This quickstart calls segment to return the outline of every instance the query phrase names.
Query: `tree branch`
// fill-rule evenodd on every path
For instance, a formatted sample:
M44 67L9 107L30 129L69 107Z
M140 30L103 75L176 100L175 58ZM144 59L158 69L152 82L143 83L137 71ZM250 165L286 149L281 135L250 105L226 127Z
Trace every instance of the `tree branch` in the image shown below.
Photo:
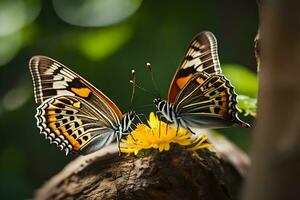
M84 199L162 199L166 200L187 199L200 199L204 200L227 199L238 199L238 195L243 178L242 174L248 166L249 162L247 156L223 137L219 137L211 136L214 140L216 148L222 149L222 155L238 162L232 163L227 159L221 159L210 153L205 153L200 157L195 154L186 151L159 153L145 157L140 158L135 156L125 156L119 157L116 146L109 146L93 154L83 157L79 157L69 164L59 173L55 176L36 192L34 199L65 199L69 198Z

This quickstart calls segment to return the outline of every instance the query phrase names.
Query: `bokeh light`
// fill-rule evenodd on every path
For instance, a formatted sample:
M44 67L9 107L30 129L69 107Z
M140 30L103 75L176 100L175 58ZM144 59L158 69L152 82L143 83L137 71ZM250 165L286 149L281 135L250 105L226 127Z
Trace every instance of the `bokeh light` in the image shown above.
M15 88L14 88L6 93L3 98L3 102L2 100L4 110L12 111L18 108L24 104L25 104L27 100L31 97L32 91L31 93L31 88L29 84L20 84L20 85Z
M23 40L22 33L22 29L27 25L31 23L38 15L41 9L41 4L40 0L1 0L0 3L0 62L0 66L7 64L10 60L14 58L19 51L22 45Z
M0 37L0 66L2 66L9 62L12 58L13 59L18 52L21 46L22 40L21 34L20 32L16 32L5 36Z
M142 2L142 0L88 0L90 1L82 0L71 0L73 1L65 0L53 0L53 3L55 10L60 18L66 22L75 25L91 27L102 26L106 26L114 24L120 22L128 17L134 13L138 9Z
M1 0L0 3L0 37L11 34L17 31L34 20L38 15L40 11L41 7L41 3L40 0Z
M77 46L84 56L85 55L88 59L93 60L100 60L105 58L111 55L115 52L130 39L132 32L132 30L127 26L119 26L115 27L98 30L95 30L86 32L81 35L78 40L79 41L78 46Z

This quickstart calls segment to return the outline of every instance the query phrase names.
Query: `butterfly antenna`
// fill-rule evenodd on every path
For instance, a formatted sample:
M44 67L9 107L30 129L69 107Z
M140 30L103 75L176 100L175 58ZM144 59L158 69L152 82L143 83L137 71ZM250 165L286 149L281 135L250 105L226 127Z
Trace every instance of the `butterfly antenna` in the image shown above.
M137 115L136 116L141 124L143 124L144 123L139 116L141 115L139 114Z
M135 82L136 81L130 80L130 83L134 85L133 87L135 87L150 95L155 97L156 95L150 91L142 87Z
M157 94L157 96L160 96L160 92L159 91L155 80L154 77L151 64L148 62L147 61L146 65L148 69L149 74L153 84L155 90Z
M134 69L131 70L132 76L132 80L131 78L132 84L132 91L130 103L130 108L133 109L134 99L135 92L136 82L136 74Z
M147 116L143 113L138 114L138 116L142 116L144 118L145 121L149 120L147 119ZM141 118L140 118L141 119ZM141 120L142 121L142 120Z
M153 103L149 104L147 104L136 107L136 109L141 109L151 107L153 107Z

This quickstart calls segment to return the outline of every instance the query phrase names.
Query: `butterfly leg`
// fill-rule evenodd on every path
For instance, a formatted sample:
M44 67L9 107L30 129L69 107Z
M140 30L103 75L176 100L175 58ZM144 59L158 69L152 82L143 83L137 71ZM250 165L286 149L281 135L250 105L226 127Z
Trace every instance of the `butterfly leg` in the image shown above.
M188 126L187 129L187 130L193 134L194 135L196 135L196 133L192 131Z
M162 113L161 111L156 111L155 114L159 119L161 121L165 120L167 124L168 123L171 123Z
M120 140L123 139L123 135L124 136L128 137L126 138L131 137L136 143L136 140L131 133L134 129L131 127L129 127L130 133L122 133L121 137L120 135ZM134 123L135 127L136 127L136 126Z
M161 125L162 119L165 119L166 121L166 130L165 134L167 135L168 130L170 122L169 124L169 122L166 117L162 115L161 111L156 111L156 115L158 116L159 120L159 135L160 137L161 129Z
M159 119L159 136L160 138L161 128L161 120L162 116L160 111L156 111L156 115Z
M161 130L161 126L162 118L164 117L161 113L161 111L156 111L155 114L158 118L159 120L159 136L160 138ZM167 134L168 124L167 126L166 132Z
M137 115L136 116L141 124L143 124L143 122L139 116L140 115L141 115L146 119L147 119L145 115L145 114L142 113Z
M138 125L134 122L132 122L129 128L129 130L130 132L125 134L125 135L129 135L131 131L132 132L137 126ZM140 115L141 115L145 117L145 115L143 114L139 114L135 116L137 117L139 123L143 124L143 122L140 117Z
M119 156L121 156L120 143L120 141L122 133L120 132L121 133L117 133L117 142L118 148Z
M178 136L179 128L179 123L177 123L176 132L176 136Z
M159 138L160 136L161 131L160 133L161 130L161 112L160 111L156 111L155 114L158 118L159 120L159 129L158 134L159 132Z
M168 131L169 125L169 123L165 123L167 124L166 129L166 136Z
M147 121L148 120L147 116L143 113L138 114L141 115L142 115L145 120Z
M132 134L130 134L130 136L136 143L136 140Z
M155 114L158 118L159 117L160 120L162 118L160 118L162 115L161 111L156 111Z

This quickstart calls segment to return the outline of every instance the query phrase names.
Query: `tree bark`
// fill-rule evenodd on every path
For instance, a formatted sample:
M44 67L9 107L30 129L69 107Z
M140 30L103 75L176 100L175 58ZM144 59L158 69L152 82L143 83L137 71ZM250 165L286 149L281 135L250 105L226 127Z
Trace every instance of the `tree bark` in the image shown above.
M238 199L238 195L240 190L243 177L249 166L249 162L248 157L235 146L224 138L219 136L218 137L210 136L214 141L216 149L222 153L218 157L213 153L207 151L203 152L199 155L188 151L171 151L163 153L157 153L146 157L126 156L118 156L117 147L113 145L87 156L79 157L69 164L59 173L50 180L36 192L34 199L139 199L148 200L153 199L174 200L178 199L225 200Z
M254 142L252 146L252 158L253 164L245 190L244 199L249 200L265 200L300 199L299 181L300 179L300 119L299 115L300 111L300 80L299 76L300 72L300 27L299 2L290 0L282 1L266 1L261 1L261 20L258 56L258 65L260 65L259 76L260 83L259 90L258 106L257 125L254 135Z

